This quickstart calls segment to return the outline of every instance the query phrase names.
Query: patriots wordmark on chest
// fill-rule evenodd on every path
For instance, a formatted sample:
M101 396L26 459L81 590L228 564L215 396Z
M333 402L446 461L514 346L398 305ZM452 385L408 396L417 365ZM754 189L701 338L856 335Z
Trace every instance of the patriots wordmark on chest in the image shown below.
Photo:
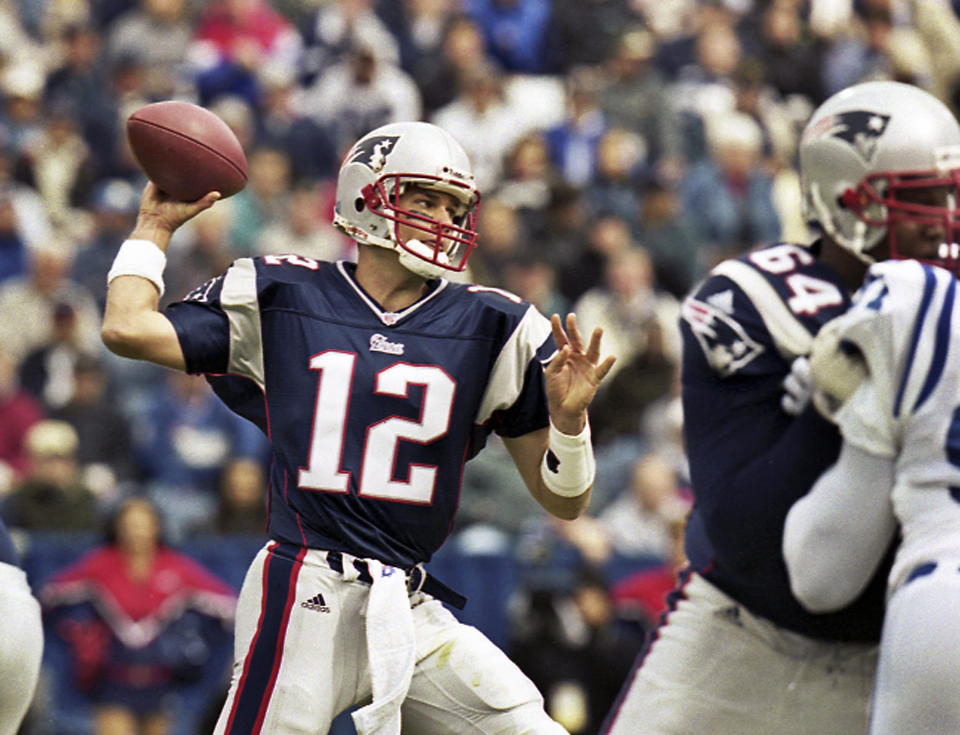
M405 347L403 343L389 341L387 337L381 334L377 333L371 336L369 342L369 350L372 352L378 352L393 355L403 355Z

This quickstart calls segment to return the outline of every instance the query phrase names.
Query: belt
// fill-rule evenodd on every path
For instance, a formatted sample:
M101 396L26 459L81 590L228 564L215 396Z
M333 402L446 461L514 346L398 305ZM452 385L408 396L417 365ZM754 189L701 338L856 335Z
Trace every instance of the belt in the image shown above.
M407 589L411 594L420 591L452 606L462 611L468 598L449 587L418 565L409 570L405 570L407 577ZM353 564L358 574L357 580L369 584L374 583L366 562L362 559L354 559ZM328 551L326 555L327 563L332 570L338 573L343 574L343 554L338 551Z

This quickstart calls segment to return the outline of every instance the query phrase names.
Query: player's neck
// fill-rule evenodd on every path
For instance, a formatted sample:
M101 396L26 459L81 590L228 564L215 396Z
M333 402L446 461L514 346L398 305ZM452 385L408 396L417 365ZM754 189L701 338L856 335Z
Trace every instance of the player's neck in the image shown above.
M856 290L862 283L868 265L849 251L825 237L821 241L820 259L835 270L851 291Z
M399 264L396 252L373 246L361 246L358 251L357 265L355 276L357 283L387 312L399 312L419 300L425 293L428 287L425 279L411 272Z

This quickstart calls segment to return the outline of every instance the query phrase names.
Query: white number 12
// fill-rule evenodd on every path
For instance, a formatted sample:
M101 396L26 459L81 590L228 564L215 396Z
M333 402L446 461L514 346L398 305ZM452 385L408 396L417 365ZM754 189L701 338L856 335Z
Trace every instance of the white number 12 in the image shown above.
M440 438L448 431L456 386L455 381L438 366L396 363L376 374L375 394L406 397L411 385L424 386L419 421L390 416L367 427L361 467L358 494L366 497L428 505L432 499L436 480L437 466L411 464L407 481L393 480L398 444L402 440L425 445ZM343 493L347 492L350 473L340 469L356 354L337 351L325 351L310 358L310 369L319 372L308 464L299 470L298 483L302 489Z

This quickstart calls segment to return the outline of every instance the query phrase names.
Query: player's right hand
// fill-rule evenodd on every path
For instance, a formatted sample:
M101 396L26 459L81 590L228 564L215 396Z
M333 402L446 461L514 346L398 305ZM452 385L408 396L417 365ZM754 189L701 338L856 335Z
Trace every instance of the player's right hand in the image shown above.
M152 181L147 183L141 196L140 207L133 237L147 239L157 243L162 249L166 250L166 243L174 231L187 221L201 212L211 207L221 196L219 192L210 192L194 202L184 202L173 199L164 193Z

